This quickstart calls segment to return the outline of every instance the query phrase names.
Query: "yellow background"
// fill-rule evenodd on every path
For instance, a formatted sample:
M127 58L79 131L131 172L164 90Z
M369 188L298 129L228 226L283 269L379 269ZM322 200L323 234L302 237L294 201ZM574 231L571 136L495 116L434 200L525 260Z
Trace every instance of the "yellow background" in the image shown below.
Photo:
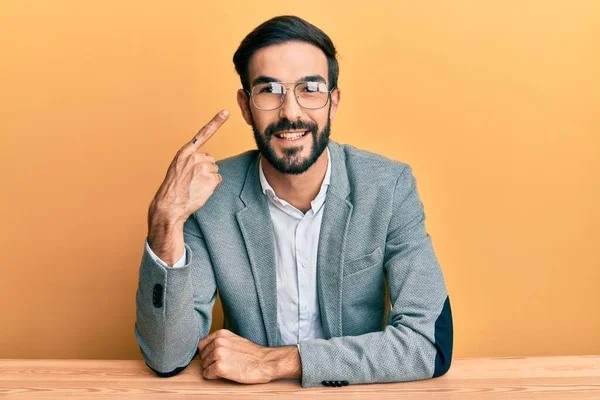
M598 250L600 242L600 1L523 1L519 0L416 2L412 1L367 2L368 6L332 1L186 2L118 1L4 1L0 3L0 157L1 166L0 229L0 358L141 358L133 332L138 271L147 227L147 209L175 153L218 109L229 108L233 116L203 149L220 159L255 147L250 128L244 124L234 97L240 85L231 58L242 38L258 24L277 14L297 14L322 28L332 38L340 53L342 101L332 128L332 139L409 163L414 169L427 217L426 224L445 275L454 312L456 357L585 354L600 353L600 264ZM219 308L212 329L223 321Z

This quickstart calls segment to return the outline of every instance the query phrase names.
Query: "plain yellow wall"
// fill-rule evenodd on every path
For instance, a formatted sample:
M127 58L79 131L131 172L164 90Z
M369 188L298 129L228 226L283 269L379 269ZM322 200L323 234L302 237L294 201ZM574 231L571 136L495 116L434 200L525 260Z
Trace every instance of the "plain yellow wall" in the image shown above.
M45 2L5 0L0 3L0 155L1 166L0 230L0 358L141 358L133 333L137 279L147 226L147 209L176 151L221 107L233 110L229 121L207 144L205 150L221 159L255 147L251 131L244 123L234 98L240 84L230 59L243 37L259 23L278 14L296 14L319 26L331 36L340 53L342 101L332 128L332 139L401 160L413 166L427 217L426 223L447 282L455 317L455 357L584 354L600 354L600 233L600 1L530 1L512 0L420 2L410 1L367 2L370 6L328 1L283 2L279 1L238 2L64 1ZM220 309L212 327L221 327Z

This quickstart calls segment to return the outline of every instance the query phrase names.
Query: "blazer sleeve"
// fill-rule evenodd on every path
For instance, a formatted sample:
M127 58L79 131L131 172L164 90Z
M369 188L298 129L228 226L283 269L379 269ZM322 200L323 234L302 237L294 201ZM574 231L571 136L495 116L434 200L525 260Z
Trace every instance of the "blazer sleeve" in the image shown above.
M147 239L145 244L146 248L147 251L154 260L161 265L168 268L168 264L159 258L152 250ZM174 268L178 268L183 267L186 263L186 255L187 251L184 247L184 252L181 258L177 261L170 267Z
M161 377L173 376L183 370L197 354L197 347L199 340L207 335L211 325L213 308L216 298L216 283L211 262L201 230L192 214L184 224L185 265L175 268L166 266L150 254L148 247L145 247L140 266L138 286L136 297L136 319L134 330L142 355L147 365Z
M425 214L417 191L416 182L410 167L406 164L396 183L393 201L393 213L387 233L383 267L386 275L392 307L385 328L381 331L355 336L345 336L328 339L313 339L300 342L300 353L302 368L302 386L307 387L324 385L331 386L331 381L345 384L410 381L435 377L445 374L450 368L453 344L453 326L450 304L443 275L434 252L431 239L424 226Z

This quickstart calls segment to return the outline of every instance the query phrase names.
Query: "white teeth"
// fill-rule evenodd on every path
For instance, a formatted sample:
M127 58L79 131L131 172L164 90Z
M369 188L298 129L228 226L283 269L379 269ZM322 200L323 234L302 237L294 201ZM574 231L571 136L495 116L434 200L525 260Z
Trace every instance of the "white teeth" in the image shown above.
M299 138L303 136L306 132L301 132L297 133L281 133L276 135L280 138L282 138L288 140L294 140Z

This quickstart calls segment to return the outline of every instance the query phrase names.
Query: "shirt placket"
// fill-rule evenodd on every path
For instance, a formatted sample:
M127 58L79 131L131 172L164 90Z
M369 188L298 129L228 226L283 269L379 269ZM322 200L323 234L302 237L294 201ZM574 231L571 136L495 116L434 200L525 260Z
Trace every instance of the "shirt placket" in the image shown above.
M311 319L309 306L310 300L308 296L310 289L307 285L313 280L310 277L310 249L307 248L309 242L307 239L308 231L310 227L310 217L311 211L308 211L300 221L296 229L295 236L296 262L298 281L298 341L306 339L310 333Z

